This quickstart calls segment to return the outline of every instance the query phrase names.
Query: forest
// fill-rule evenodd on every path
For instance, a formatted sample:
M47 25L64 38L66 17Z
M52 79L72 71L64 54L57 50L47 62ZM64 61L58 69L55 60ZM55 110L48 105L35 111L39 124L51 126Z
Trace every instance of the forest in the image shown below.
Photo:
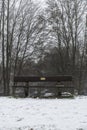
M35 76L51 75L49 76L55 75L53 76L60 75L72 75L74 79L75 88L78 90L79 94L87 94L87 1L83 0L47 0L46 2L46 6L42 9L42 5L38 3L39 4L36 3L32 0L0 0L0 90L0 94L3 90L5 96L6 95L10 95L13 82L13 79L15 75L26 75Z

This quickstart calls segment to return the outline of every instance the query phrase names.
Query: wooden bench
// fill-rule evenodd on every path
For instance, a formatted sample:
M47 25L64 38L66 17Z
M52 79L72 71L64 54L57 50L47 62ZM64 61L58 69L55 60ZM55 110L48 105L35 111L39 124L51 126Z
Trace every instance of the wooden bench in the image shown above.
M73 81L72 76L68 75L61 75L57 76L45 76L47 77L34 76L30 77L32 76L15 76L14 79L14 85L12 87L12 91L13 89L12 94L13 95L15 95L16 88L24 88L25 97L29 96L28 95L29 89L32 88L38 88L36 89L43 88L49 88L47 89L52 88L57 89L58 93L58 95L61 95L61 92L67 92L65 91L70 90L71 93L74 94L74 86L73 88L72 83ZM54 82L55 83L56 81L56 85L50 86L52 85L47 86L43 85L44 86L35 86L37 85L33 86L32 87L29 83L32 82ZM61 85L61 82L65 83L65 82L69 83L68 82L71 84L69 86Z

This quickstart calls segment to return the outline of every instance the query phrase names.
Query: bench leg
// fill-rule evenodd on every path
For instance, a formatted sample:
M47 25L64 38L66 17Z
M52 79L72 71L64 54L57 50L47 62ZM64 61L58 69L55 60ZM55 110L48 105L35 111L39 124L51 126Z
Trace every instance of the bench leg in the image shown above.
M28 97L29 93L29 88L27 87L25 87L24 90L25 97Z
M13 87L12 90L12 96L15 96L15 87Z

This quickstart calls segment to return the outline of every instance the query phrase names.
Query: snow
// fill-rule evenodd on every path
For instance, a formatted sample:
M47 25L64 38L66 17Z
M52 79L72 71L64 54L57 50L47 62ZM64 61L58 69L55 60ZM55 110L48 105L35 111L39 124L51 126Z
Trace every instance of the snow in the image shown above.
M20 98L4 97L0 97L0 130L87 130L87 97L83 96L85 97L76 97L73 99L38 99L24 98Z

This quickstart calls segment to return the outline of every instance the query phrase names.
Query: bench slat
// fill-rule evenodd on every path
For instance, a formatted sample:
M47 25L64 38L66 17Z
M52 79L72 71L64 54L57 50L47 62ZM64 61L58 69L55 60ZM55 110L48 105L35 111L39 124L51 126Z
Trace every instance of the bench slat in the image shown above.
M23 88L21 87L26 88L26 87L33 88L61 88L62 89L66 88L69 89L67 88L72 89L74 89L74 87L69 87L63 86L65 87L59 86L24 86L20 85L16 86L18 85L14 86L16 85L13 86L11 86L16 88L17 87L21 88L19 87Z
M14 82L55 82L68 81L72 81L72 76L68 75L62 75L64 76L61 75L59 76L48 76L44 77L36 76L29 77L31 76L15 76L14 78Z

